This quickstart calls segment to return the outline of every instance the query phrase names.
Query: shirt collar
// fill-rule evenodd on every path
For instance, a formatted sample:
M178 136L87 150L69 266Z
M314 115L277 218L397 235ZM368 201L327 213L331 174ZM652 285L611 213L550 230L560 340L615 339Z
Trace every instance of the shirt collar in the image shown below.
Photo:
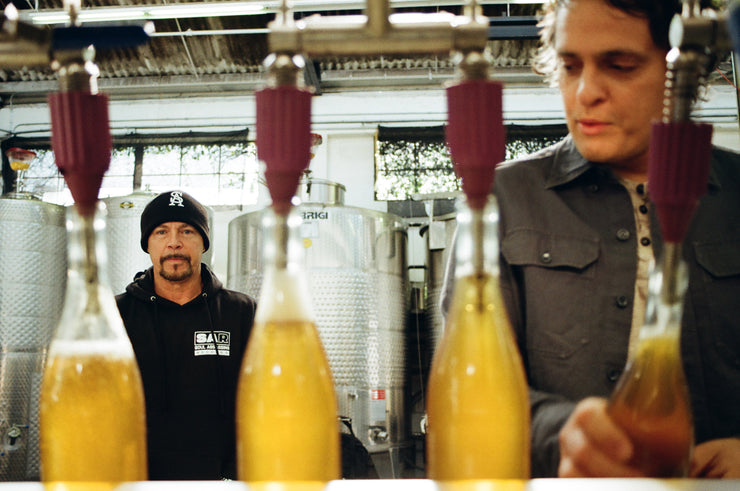
M553 147L554 157L552 161L552 165L546 177L545 186L548 189L556 187L571 182L596 165L582 157L576 148L570 135L568 135L559 143Z
M550 189L573 181L591 169L605 167L587 160L578 152L570 135L567 135L562 141L554 145L551 149L555 154L545 182L546 189ZM708 190L716 190L722 187L712 165L709 176L708 185ZM714 160L714 154L711 159Z

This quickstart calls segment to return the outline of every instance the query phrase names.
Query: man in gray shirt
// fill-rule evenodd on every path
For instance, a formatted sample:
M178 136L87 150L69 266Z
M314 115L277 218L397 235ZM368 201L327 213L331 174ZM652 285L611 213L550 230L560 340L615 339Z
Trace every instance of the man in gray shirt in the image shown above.
M501 286L526 369L532 413L532 476L599 477L639 476L641 471L629 465L633 444L606 414L606 402L625 365L631 342L644 318L648 265L662 250L663 242L646 187L651 123L661 116L668 45L668 23L681 4L670 0L558 0L547 3L538 69L548 71L561 90L569 133L562 142L518 161L505 163L497 169L495 190L500 210ZM696 439L691 476L740 478L740 226L740 157L715 148L707 194L702 198L682 248L690 271L681 334L683 362L691 397Z

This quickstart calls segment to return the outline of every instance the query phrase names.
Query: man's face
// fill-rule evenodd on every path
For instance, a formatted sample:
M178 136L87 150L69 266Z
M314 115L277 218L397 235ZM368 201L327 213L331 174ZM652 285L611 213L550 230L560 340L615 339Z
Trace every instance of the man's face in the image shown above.
M580 153L588 160L609 164L619 176L635 179L644 178L647 168L651 123L659 119L662 111L665 74L665 51L655 45L651 38L647 19L631 16L606 4L603 0L574 0L569 7L559 10L556 23L555 46L558 57L558 81L564 103L568 128Z
M155 274L169 281L177 282L187 280L195 274L200 272L200 265L204 247L203 239L197 229L190 225L182 222L165 222L156 227L148 238L148 252L151 258Z

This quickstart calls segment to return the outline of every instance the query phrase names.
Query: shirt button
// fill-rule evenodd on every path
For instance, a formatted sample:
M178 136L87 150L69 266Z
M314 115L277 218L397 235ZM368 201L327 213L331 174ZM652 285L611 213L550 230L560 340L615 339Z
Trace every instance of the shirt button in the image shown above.
M641 183L636 186L636 190L638 194L643 195L644 193L644 188L645 188L644 184Z
M639 209L640 213L645 214L649 213L648 212L648 207L645 205L643 204L639 206Z
M626 308L629 304L629 299L627 296L621 295L616 298L616 305L620 308Z
M640 243L644 246L647 246L651 244L651 242L650 238L646 237L644 237L640 239Z
M630 231L626 229L622 228L617 231L616 236L619 241L625 241L629 239L630 237Z
M621 374L621 371L617 369L611 369L607 371L607 379L611 382L616 382L619 378Z
M589 186L588 189L590 192L595 193L599 191L599 185L597 184L593 184Z
M552 257L550 253L551 252L543 252L540 257L540 261L543 263L548 264L552 262Z

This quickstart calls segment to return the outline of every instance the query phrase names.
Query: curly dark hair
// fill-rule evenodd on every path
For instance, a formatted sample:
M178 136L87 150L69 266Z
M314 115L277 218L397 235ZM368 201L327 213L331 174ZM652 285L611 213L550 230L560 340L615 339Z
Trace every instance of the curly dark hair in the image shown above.
M609 5L630 15L648 19L650 33L656 46L664 48L667 52L670 48L668 37L669 26L673 16L681 11L682 4L680 0L601 0ZM558 11L572 4L574 0L548 0L543 6L542 19L538 25L541 29L540 34L540 44L533 65L534 70L538 73L548 76L552 83L557 64L556 55L554 48L556 32L555 25Z

